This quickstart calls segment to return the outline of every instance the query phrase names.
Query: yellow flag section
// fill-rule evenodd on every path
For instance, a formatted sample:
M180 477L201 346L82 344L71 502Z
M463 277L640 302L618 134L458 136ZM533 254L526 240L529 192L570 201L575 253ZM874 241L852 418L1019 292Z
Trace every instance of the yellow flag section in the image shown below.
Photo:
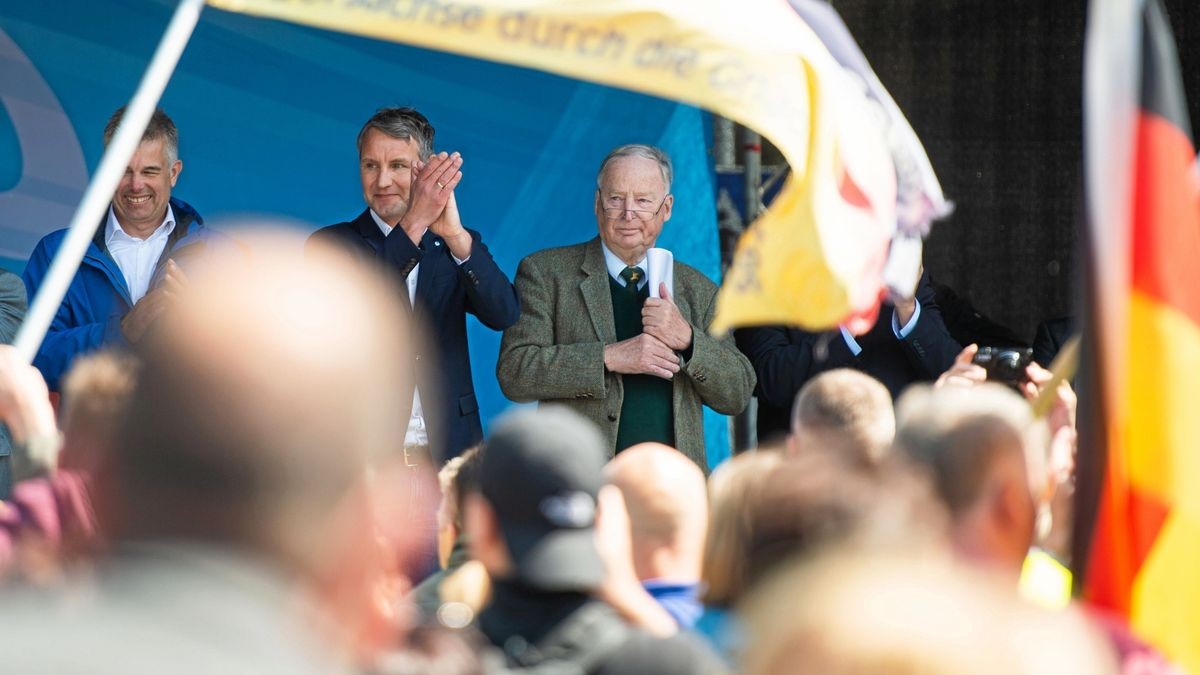
M815 34L784 0L358 0L208 0L211 6L535 69L690 103L713 111L759 131L779 148L794 171L777 200L744 237L720 296L714 331L755 323L795 323L811 328L831 327L853 314L871 312L879 295L883 252L894 222L879 216L879 209L894 209L894 186L876 189L860 174L877 171L870 162L841 163L833 122L865 107L846 102L866 100L860 88L853 87ZM880 134L864 133L843 135L883 162L888 176L893 169ZM816 216L844 206L850 210L850 217Z

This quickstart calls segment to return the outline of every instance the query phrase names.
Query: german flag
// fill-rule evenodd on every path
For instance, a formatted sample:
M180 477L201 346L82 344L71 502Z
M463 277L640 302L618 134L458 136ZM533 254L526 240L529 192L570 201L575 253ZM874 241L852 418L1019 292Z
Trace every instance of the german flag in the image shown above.
M1200 673L1200 181L1175 48L1166 14L1158 0L1093 0L1090 6L1085 81L1085 155L1088 213L1090 329L1085 350L1085 388L1097 394L1081 407L1080 496L1093 498L1080 502L1076 554L1085 601L1126 617L1134 632L1191 672Z

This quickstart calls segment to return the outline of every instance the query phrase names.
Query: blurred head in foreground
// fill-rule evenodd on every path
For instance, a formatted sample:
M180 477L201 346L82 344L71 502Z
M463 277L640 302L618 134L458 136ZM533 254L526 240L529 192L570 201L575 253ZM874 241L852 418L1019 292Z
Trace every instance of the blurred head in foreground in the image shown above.
M821 374L809 381L798 393L793 407L787 449L792 455L815 450L828 451L857 466L870 467L878 465L890 447L895 433L895 421L891 397L886 387L877 380L859 371L848 369L835 369Z
M1017 575L1034 538L1037 511L1053 484L1046 463L1044 426L1034 420L1030 407L1018 394L1000 385L986 384L970 388L950 387L938 389L922 386L910 388L897 404L896 451L928 472L951 518L951 535L955 547L966 559Z
M139 368L137 360L128 354L111 351L101 351L77 358L62 381L60 424L63 441L57 456L30 457L45 476L20 482L14 490L13 501L22 517L15 537L22 559L23 570L28 580L59 579L59 573L82 561L89 560L103 549L104 536L98 529L92 502L95 472L111 459L136 381Z
M836 554L804 566L794 566L757 588L747 605L747 635L751 638L743 671L751 675L905 673L933 675L981 674L986 675L1059 675L1063 673L1116 674L1110 649L1080 616L1070 611L1050 612L1020 602L1008 591L951 564L949 560L926 557L869 556Z
M921 481L896 466L885 479L863 472L827 452L807 453L786 460L776 453L756 453L738 456L712 476L711 487L713 514L705 551L703 578L708 587L705 602L723 607L740 604L748 592L777 569L796 558L810 558L836 546L854 546L872 550L938 548L944 540L943 516Z
M404 409L408 373L395 356L404 352L403 318L389 288L335 254L316 251L303 257L301 240L295 236L244 233L241 248L212 249L190 271L174 302L135 348L142 364L113 444L99 461L93 484L97 514L111 547L96 572L55 595L13 593L0 604L0 639L13 673L233 672L296 673L344 672L371 610L370 588L379 567L367 459L385 456L404 435L395 411ZM67 411L70 426L82 411Z
M397 357L405 341L402 315L386 287L334 251L317 250L302 258L298 241L284 234L245 233L240 255L213 256L189 275L190 283L176 310L163 315L156 330L138 349L143 365L103 486L106 516L115 537L125 541L190 540L253 554L289 576L310 580L326 578L369 537L368 503L359 490L368 459L383 456L405 430L396 420L407 375Z
M749 495L766 476L785 460L781 453L760 450L737 455L717 468L709 478L710 517L702 564L702 580L706 588L704 599L708 605L731 606L741 597L746 585L747 551L749 532L743 510Z
M699 579L704 540L708 518L708 508L705 476L696 464L674 448L656 443L642 443L624 450L611 460L605 472L609 482L621 490L630 517L633 560L638 580L663 579L694 582Z
M60 468L75 469L90 473L95 470L114 447L134 389L140 365L132 355L113 351L102 351L81 357L75 361L63 380L60 419L60 425L63 435L63 445L58 464Z
M477 490L483 446L480 444L467 449L462 454L447 461L437 474L441 495L437 515L438 537L438 561L443 569L449 567L451 554L455 545L465 531L464 522L465 501L467 495Z
M628 559L633 577L680 628L692 628L705 612L700 597L703 590L700 580L708 518L708 503L706 479L701 469L690 459L674 448L658 443L641 443L627 448L610 461L605 471L606 481L620 492L628 515L629 531L618 540L618 546L604 544L602 552ZM611 573L613 564L606 558Z

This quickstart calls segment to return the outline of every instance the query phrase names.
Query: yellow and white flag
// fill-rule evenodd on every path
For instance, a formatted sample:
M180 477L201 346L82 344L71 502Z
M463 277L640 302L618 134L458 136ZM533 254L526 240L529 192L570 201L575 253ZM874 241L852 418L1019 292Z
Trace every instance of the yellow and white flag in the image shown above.
M862 87L854 85L814 33L784 0L353 0L207 0L216 8L279 19L545 71L694 104L759 131L779 148L794 171L778 198L743 238L720 295L713 330L722 331L738 325L787 322L814 329L831 327L855 316L872 315L879 299L885 248L895 226L895 174L879 124L870 115Z

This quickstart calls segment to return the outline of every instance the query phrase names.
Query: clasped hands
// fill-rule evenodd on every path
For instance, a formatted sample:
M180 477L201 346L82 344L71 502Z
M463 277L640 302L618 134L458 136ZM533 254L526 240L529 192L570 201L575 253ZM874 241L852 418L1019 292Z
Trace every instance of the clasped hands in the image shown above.
M182 269L172 260L168 260L165 274L162 281L139 300L121 320L121 331L128 342L133 345L141 341L153 323L165 312L175 305L187 286L188 280Z
M660 298L648 298L642 308L643 333L629 339L604 346L604 365L608 371L625 374L648 374L669 380L681 369L679 353L686 350L692 344L693 334L692 327L682 316L664 284L660 284Z
M461 169L463 160L460 154L442 152L430 156L428 160L416 160L410 168L411 174L408 208L398 224L416 245L427 228L442 238L456 258L464 260L470 257L472 238L462 225L453 192L463 177Z

